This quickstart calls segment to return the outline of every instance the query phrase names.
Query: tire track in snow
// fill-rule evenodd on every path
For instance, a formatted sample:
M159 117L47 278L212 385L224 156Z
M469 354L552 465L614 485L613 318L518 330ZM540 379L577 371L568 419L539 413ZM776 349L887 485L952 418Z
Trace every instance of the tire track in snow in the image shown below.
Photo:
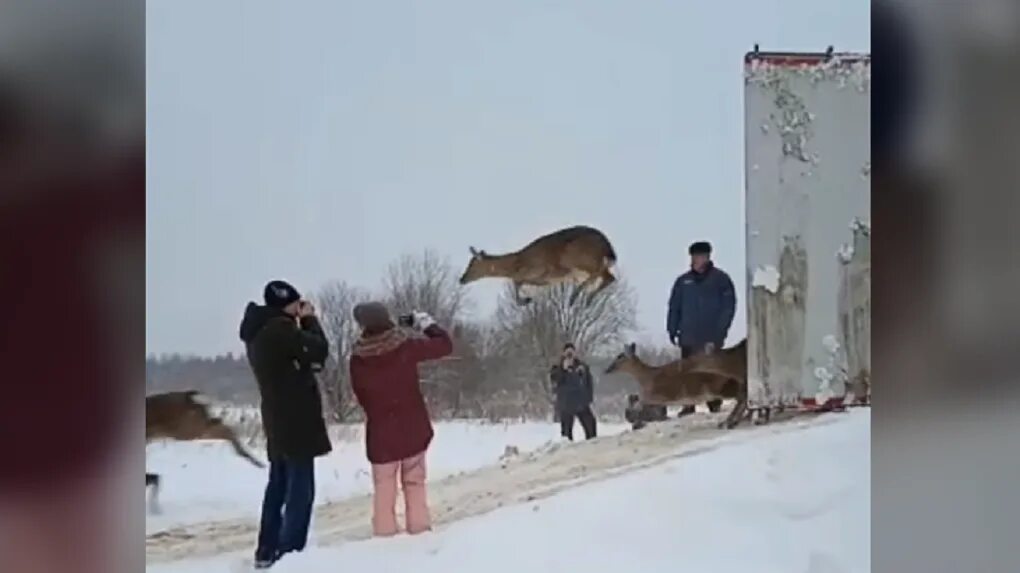
M643 429L572 444L557 444L514 457L499 464L429 482L429 501L435 527L439 527L509 505L540 500L567 489L648 468L673 459L695 455L718 448L730 442L795 430L824 423L828 416L794 417L773 420L769 425L760 427L743 425L733 430L720 430L715 426L725 415L705 414L653 424ZM155 563L210 556L237 551L251 551L257 534L258 520L249 518L207 522L173 528L148 535L146 541L146 563ZM371 496L363 495L317 506L313 519L313 542L319 546L370 538Z

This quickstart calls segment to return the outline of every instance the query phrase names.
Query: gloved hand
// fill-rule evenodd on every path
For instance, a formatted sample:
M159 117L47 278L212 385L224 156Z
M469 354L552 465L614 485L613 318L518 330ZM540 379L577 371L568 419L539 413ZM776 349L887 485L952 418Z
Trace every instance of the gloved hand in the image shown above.
M679 332L675 332L669 334L670 343L674 346L679 346L680 337L680 333Z
M413 328L418 331L421 332L431 326L437 323L428 313L419 311L414 311L412 315L414 319Z
M715 349L715 344L711 342L705 344L704 349L704 353L707 354L711 354Z

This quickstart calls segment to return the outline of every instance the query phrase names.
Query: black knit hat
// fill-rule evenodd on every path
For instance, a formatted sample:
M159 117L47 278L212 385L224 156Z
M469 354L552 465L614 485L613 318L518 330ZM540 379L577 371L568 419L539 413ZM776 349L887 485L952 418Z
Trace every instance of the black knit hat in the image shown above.
M712 251L712 248L710 243L706 241L698 241L691 244L689 248L689 254L692 255L699 254L710 255Z
M282 308L296 301L300 300L301 296L299 292L290 284L281 280L272 280L264 287L264 299L266 306L277 308Z

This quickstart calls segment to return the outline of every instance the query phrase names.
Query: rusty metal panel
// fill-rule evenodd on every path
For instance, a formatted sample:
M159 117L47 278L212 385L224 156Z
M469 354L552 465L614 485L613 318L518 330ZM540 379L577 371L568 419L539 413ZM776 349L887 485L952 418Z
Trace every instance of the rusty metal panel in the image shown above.
M745 152L749 394L753 405L771 405L842 396L851 390L859 396L870 391L870 56L851 54L750 54L745 58Z

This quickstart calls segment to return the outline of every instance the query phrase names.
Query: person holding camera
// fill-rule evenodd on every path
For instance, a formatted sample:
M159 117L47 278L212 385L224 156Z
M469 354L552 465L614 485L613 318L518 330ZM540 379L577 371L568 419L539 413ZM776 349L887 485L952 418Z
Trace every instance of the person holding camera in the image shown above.
M261 400L260 409L269 462L269 477L264 496L255 560L255 568L267 568L288 552L303 550L307 541L314 496L314 458L328 454L331 448L322 411L322 401L315 373L321 370L328 354L328 341L316 317L313 305L302 299L296 288L284 281L276 280L268 283L264 290L264 306L249 302L240 327L240 337L245 344L248 361L258 384Z
M556 406L561 425L561 435L569 440L573 441L573 429L575 417L580 421L587 440L596 437L596 419L591 409L593 401L593 377L587 364L580 360L576 354L576 349L573 343L568 342L563 348L560 361L550 368L550 377L556 396Z
M426 313L418 312L399 317L399 323L416 331L417 335L409 335L407 330L394 324L386 307L378 302L358 304L352 312L362 334L353 349L349 367L353 391L366 416L366 453L371 466L374 490L372 528L375 536L393 536L399 531L395 510L398 485L404 490L406 531L412 535L431 530L431 518L426 497L426 453L433 437L433 428L420 386L418 366L422 362L439 359L451 354L453 347L449 334Z

